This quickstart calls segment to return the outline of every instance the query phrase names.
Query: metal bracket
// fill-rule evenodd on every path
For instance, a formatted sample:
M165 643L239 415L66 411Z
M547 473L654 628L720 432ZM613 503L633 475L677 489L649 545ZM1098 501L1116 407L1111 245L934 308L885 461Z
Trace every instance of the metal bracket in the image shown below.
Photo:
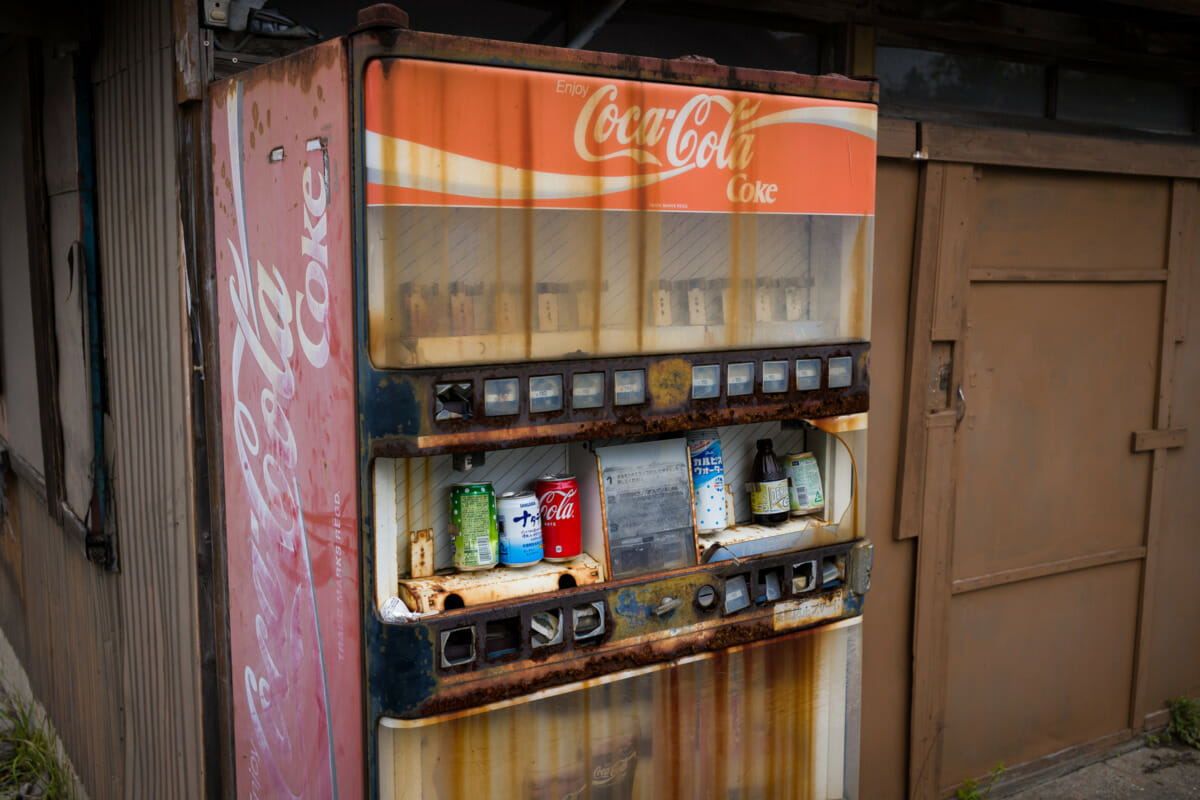
M865 595L870 588L870 580L873 563L873 543L868 539L863 539L856 542L849 552L847 559L847 581L852 592L857 595Z

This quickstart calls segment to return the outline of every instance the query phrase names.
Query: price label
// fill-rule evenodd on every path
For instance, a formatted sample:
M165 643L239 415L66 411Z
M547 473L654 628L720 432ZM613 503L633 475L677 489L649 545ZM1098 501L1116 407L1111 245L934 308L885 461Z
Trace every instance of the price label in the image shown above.
M754 371L754 362L744 362L728 365L727 394L731 396L747 395L753 391Z

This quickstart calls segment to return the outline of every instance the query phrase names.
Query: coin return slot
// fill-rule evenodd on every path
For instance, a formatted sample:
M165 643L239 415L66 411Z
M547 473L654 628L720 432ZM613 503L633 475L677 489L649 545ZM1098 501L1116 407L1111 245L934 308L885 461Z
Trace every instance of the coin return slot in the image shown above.
M441 663L444 668L458 666L475 662L475 639L473 627L464 627L441 632Z
M754 602L758 604L779 600L782 596L783 574L783 567L761 570L758 574Z
M605 631L604 608L603 602L595 602L586 604L574 606L572 610L574 638L576 640L592 639L601 636Z
M535 613L530 618L531 638L531 643L534 648L546 647L561 644L563 640L563 613L560 609Z
M809 592L815 589L815 562L810 561L793 565L792 593L797 594Z
M717 600L717 593L714 587L706 584L700 587L697 591L695 597L695 602L698 608L704 611L710 611L715 607Z
M728 615L746 608L751 604L748 587L747 575L738 575L728 578L725 583L724 613Z
M435 385L435 419L439 421L455 419L470 419L473 415L473 390L471 382L460 382L456 383L439 383Z
M485 657L490 660L518 653L520 648L520 621L518 617L487 621L485 628Z
M841 558L837 556L826 556L822 561L821 569L822 571L822 586L828 586L841 580L842 573Z

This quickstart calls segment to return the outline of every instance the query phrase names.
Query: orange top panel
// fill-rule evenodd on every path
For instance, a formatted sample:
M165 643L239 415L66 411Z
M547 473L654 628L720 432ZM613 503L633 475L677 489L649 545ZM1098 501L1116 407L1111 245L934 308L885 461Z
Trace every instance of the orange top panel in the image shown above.
M364 77L367 202L371 205L433 205L683 211L870 215L874 212L877 109L871 104L454 63L395 58L369 62Z

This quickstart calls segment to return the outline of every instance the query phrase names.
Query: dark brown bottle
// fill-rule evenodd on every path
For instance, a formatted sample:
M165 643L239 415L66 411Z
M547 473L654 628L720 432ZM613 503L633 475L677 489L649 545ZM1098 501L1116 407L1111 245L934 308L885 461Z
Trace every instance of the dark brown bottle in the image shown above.
M754 524L777 526L783 523L789 518L790 508L787 476L773 452L773 443L771 439L759 439L757 443L757 450L751 474L751 507Z

